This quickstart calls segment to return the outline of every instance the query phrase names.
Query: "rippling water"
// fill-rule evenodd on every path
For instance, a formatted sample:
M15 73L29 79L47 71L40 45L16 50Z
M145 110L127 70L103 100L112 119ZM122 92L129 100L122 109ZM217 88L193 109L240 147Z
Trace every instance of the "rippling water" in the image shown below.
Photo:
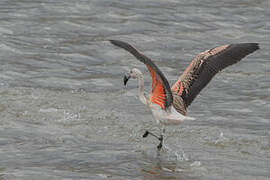
M210 1L200 2L193 0L178 1L174 0L165 1L155 0L146 1L132 0L123 1L89 0L47 0L43 1L25 0L2 0L0 4L0 114L0 179L170 179L269 179L270 175L270 77L270 42L270 4L268 0L226 1ZM154 60L172 84L196 54L219 45L242 42L260 42L261 50L254 53L239 63L218 74L200 94L189 109L189 115L198 119L167 130L166 143L167 151L156 153L157 140L151 138L145 139L140 138L146 129L158 130L150 112L138 101L136 81L130 81L127 89L123 88L122 75L132 67L140 68L146 76L146 86L150 85L151 80L144 65L136 60L130 54L108 43L107 39L120 39L131 43Z

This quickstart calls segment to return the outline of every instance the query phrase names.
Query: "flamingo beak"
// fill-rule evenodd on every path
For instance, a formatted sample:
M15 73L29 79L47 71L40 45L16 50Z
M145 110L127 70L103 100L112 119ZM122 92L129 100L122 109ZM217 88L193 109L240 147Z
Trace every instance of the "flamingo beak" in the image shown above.
M130 78L130 75L125 75L123 80L124 82L125 87L127 83Z

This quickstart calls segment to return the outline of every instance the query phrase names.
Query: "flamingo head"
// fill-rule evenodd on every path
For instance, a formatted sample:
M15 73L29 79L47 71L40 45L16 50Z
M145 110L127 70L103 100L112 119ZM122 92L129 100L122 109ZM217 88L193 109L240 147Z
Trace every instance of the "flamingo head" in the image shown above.
M136 68L132 68L134 69L131 69L129 73L125 74L123 81L124 79L124 85L126 86L127 83L130 78L136 79L137 78L140 76L142 76L142 72L138 69Z

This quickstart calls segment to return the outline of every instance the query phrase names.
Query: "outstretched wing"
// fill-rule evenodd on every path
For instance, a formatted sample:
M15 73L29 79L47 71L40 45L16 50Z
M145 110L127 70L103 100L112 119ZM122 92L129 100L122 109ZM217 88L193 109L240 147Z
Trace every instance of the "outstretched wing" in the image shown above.
M159 105L162 109L166 109L172 105L173 99L172 93L168 82L164 75L163 74L159 69L152 61L152 60L141 53L134 48L134 47L127 43L122 41L114 40L110 40L111 43L126 50L136 57L139 61L143 62L147 67L152 77L152 81L151 100L152 102Z
M214 48L201 53L195 57L187 68L172 87L171 90L178 95L182 97L186 106L186 107L190 105L194 99L198 94L209 82L214 76L216 74L223 69L229 66L238 62L243 58L249 54L259 49L258 43L242 43L236 44L226 45Z

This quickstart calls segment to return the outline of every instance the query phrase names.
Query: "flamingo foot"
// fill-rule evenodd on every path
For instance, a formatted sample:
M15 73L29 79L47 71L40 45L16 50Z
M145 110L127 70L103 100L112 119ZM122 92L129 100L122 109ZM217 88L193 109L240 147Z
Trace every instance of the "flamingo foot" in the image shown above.
M145 132L142 137L145 138L149 135L149 131L145 131Z
M160 142L158 146L157 147L158 150L160 151L163 146L163 135L161 135L159 139L158 137L158 139Z

